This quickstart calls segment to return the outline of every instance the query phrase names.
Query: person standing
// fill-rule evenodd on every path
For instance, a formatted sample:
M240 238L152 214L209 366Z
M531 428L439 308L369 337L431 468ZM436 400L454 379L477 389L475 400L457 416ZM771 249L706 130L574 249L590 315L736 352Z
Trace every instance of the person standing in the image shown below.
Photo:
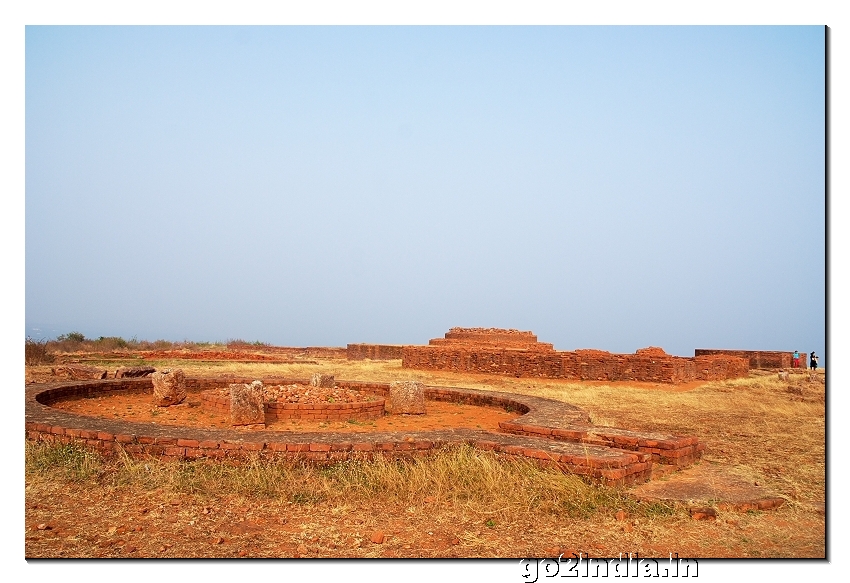
M792 357L792 368L799 368L799 360L800 354L799 356L799 351L795 350Z
M814 351L812 351L810 355L809 360L810 367L813 371L817 369L818 362L818 358Z

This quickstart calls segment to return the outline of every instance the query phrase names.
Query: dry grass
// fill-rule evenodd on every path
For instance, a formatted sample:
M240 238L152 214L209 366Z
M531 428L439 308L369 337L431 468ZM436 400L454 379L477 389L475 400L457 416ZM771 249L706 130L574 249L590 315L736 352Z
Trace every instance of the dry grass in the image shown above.
M28 337L25 341L25 364L28 366L34 366L49 363L53 361L53 355L47 350L47 342L43 340L35 340Z
M626 507L636 515L647 516L673 513L672 506L635 502L620 490L588 485L577 477L537 466L527 460L509 460L466 446L446 449L426 457L398 460L379 458L372 460L354 459L323 466L293 462L274 462L256 458L241 465L230 465L208 460L167 462L152 458L135 460L123 455L108 460L79 446L27 442L26 467L28 479L96 484L106 489L160 490L173 494L189 494L208 499L224 496L263 499L276 499L300 504L409 505L424 498L500 519L513 515L588 517Z

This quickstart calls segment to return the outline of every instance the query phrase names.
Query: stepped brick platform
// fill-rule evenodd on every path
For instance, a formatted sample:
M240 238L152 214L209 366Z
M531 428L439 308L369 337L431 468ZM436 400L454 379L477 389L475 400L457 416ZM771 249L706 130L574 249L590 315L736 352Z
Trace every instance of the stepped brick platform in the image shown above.
M303 433L192 428L90 417L52 408L50 404L64 399L90 397L105 393L152 392L152 381L148 378L32 384L26 388L26 436L33 440L83 444L107 454L120 450L136 456L151 455L172 459L210 458L239 460L251 455L305 459L321 463L357 456L405 456L419 454L450 445L466 444L505 455L527 458L583 477L589 481L618 486L650 480L654 463L682 467L700 457L703 447L696 438L593 426L583 409L562 402L531 396L447 387L425 387L426 399L499 407L519 414L512 422L499 424L504 433L469 429L410 432L339 433L327 432ZM186 378L188 392L199 392L253 379L214 379ZM338 381L336 385L367 391L383 396L389 392L389 383ZM266 383L305 383L302 379L265 379Z
M445 370L459 372L573 380L634 381L668 383L681 383L699 380L719 380L746 377L749 369L749 361L739 356L721 354L690 357L679 357L666 354L662 349L655 347L640 349L634 354L618 354L597 350L555 351L551 344L540 343L532 333L513 330L470 328L453 328L441 339L432 339L427 346L403 346L402 367L425 370Z
M750 369L770 369L791 368L793 360L793 351L788 352L778 351L759 351L737 350L702 349L695 349L695 357L717 355L730 356L747 359ZM806 368L805 363L807 359L807 354L801 353L801 368Z

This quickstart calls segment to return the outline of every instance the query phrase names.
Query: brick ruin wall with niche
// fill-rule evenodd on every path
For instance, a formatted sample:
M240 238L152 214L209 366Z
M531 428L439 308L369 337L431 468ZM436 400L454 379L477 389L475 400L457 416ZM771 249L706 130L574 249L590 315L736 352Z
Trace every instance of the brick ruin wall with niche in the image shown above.
M532 333L497 329L453 329L442 339L434 339L426 346L403 346L403 368L430 370L442 370L521 377L533 377L572 380L640 381L647 382L681 383L699 380L720 380L748 376L749 360L739 356L722 354L681 357L666 354L662 349L653 347L639 350L634 354L618 354L597 350L555 351L551 344L538 342Z

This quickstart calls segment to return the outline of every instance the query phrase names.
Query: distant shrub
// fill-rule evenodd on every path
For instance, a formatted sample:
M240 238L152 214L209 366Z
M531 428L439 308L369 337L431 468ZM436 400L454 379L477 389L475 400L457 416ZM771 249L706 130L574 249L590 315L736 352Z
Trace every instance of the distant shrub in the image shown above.
M253 342L249 342L241 339L231 339L233 340L228 340L226 344L228 348L233 349L243 349L252 347L257 346L268 346L268 344L258 340Z
M57 339L58 342L63 342L67 341L81 343L85 341L85 337L82 333L78 332L71 332L61 335Z
M124 349L130 346L127 341L120 337L106 337L100 336L94 343L97 350L107 350Z

